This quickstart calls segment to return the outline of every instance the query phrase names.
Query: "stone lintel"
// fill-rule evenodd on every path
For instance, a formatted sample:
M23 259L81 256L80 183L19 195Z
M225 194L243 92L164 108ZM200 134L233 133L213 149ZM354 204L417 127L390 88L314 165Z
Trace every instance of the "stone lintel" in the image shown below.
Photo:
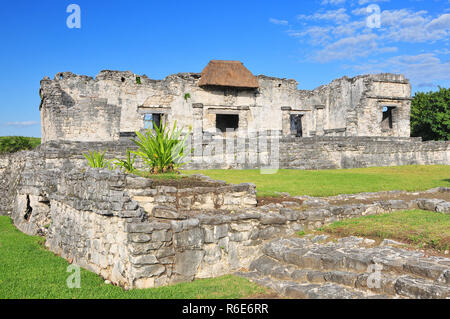
M171 112L171 108L169 107L154 107L142 106L138 106L138 113L142 114L151 113L158 113L167 114Z
M382 96L368 96L365 98L374 99L382 100L405 101L410 101L414 99L412 98L404 97L400 97Z

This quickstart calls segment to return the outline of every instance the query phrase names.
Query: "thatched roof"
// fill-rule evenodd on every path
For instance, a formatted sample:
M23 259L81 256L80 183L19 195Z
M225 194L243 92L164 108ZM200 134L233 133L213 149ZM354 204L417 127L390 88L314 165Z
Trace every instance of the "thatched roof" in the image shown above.
M199 86L205 86L209 85L216 86L222 86L246 88L258 88L259 84L257 78L244 66L242 62L238 61L211 60L201 73L201 78L199 82Z

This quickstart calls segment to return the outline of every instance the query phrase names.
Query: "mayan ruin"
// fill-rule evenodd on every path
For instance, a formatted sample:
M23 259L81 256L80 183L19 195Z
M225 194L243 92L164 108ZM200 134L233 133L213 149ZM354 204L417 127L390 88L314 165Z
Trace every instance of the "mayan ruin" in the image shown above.
M5 12L23 16L0 19L5 35L3 93L0 129L0 301L19 299L112 299L112 303L99 310L134 309L115 300L143 299L152 316L160 307L165 317L280 317L290 304L300 317L310 299L339 299L332 307L311 304L315 312L328 308L335 315L346 300L375 300L450 299L450 72L449 55L450 17L447 0L437 0L426 4L411 0L334 0L270 2L232 1L102 3L80 0L78 4L23 2L5 4ZM387 307L362 303L363 311L387 315ZM365 314L352 308L340 312Z

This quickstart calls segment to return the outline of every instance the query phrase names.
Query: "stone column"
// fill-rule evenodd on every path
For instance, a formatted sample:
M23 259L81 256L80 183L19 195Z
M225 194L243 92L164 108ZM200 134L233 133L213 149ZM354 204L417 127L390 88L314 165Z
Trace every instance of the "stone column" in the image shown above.
M193 157L193 162L197 163L202 161L203 149L203 103L193 103L192 106L193 113L192 134L193 138L192 145L194 149Z
M323 105L315 105L316 127L316 135L319 136L323 136L324 134L324 112L325 106Z
M282 108L281 106L282 116L282 135L284 136L288 136L291 134L290 121L290 113L292 109L290 106L283 106Z

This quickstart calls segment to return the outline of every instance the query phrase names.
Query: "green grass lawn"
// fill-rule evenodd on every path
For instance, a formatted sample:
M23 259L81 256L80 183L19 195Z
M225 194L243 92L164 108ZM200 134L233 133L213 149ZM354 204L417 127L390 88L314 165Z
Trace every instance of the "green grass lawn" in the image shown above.
M5 153L11 153L23 150L29 150L34 148L41 144L41 139L39 138L32 137L10 136L0 137L0 154Z
M251 283L243 278L232 276L225 276L220 278L199 280L189 283L183 283L165 287L150 289L125 291L119 287L105 284L100 276L82 269L81 274L81 289L69 289L66 285L67 277L71 274L67 272L68 262L43 248L43 238L25 235L14 227L9 217L0 216L0 299L18 298L22 299L29 298L37 299L46 298L67 298L71 299L106 298L172 299L221 298L242 298L247 296L267 293L265 289Z
M337 222L319 229L321 231L340 236L363 236L378 239L392 239L408 243L421 248L431 248L440 251L450 250L450 215L436 212L417 210L411 210L409 211L401 211L377 215L360 217Z
M283 169L272 175L266 175L260 174L260 170L189 170L184 172L188 174L202 174L207 175L214 179L224 180L230 183L241 183L248 182L253 183L257 186L258 196L277 196L276 192L287 192L291 195L330 196L341 194L349 194L363 192L373 192L387 190L400 190L413 191L424 190L440 186L450 187L450 166L441 165L429 166L412 165L414 166L384 167L365 168L336 170L289 170Z

